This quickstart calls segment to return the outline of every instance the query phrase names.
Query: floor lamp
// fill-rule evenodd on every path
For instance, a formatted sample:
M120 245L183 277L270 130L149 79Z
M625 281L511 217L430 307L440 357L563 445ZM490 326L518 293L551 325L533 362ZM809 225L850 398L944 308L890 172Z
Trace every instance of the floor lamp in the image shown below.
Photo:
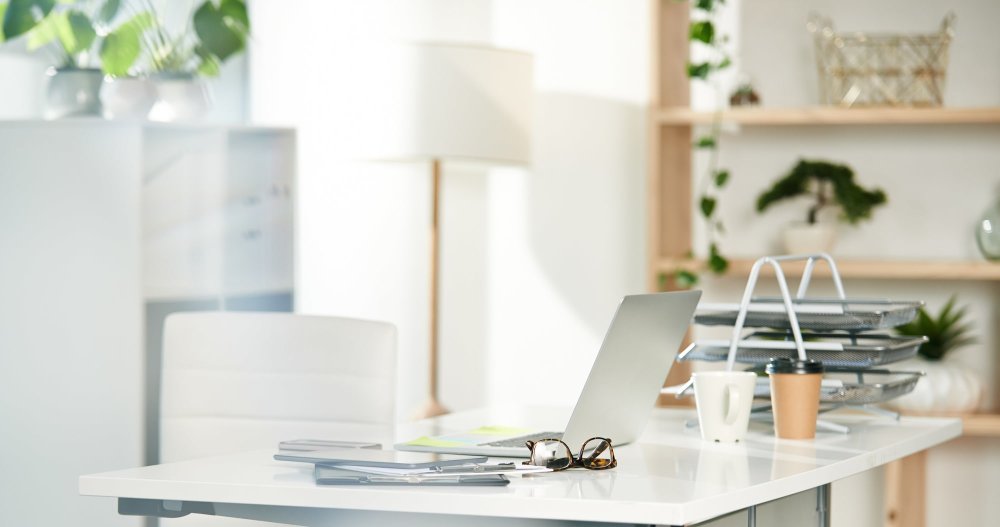
M430 237L429 372L428 398L417 417L430 417L448 412L438 400L439 351L440 219L443 166L445 161L456 160L482 162L492 165L526 165L530 160L531 103L533 98L531 54L485 46L429 43L409 45L400 50L402 61L391 64L398 69L393 77L399 81L397 95L390 104L397 119L378 140L387 158L429 160L432 180Z

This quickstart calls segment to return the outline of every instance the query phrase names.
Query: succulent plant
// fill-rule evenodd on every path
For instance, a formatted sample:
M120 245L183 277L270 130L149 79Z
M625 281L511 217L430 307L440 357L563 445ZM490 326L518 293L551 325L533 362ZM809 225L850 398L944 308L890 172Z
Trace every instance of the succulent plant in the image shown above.
M926 336L929 340L921 346L918 353L927 360L936 361L942 360L949 353L954 350L977 342L977 338L973 334L972 324L966 321L968 306L954 307L957 298L954 294L936 316L932 316L922 306L919 310L916 319L909 323L895 328L898 334L910 336Z

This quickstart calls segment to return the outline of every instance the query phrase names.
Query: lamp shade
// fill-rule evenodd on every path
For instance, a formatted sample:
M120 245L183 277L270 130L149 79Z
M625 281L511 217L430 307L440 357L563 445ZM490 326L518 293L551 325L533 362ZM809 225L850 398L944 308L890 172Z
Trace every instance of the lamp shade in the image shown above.
M533 87L531 54L485 46L422 43L396 46L380 54L381 84L373 90L382 93L383 109L365 117L364 128L372 134L363 148L366 156L379 159L462 159L504 164L528 164L530 156Z

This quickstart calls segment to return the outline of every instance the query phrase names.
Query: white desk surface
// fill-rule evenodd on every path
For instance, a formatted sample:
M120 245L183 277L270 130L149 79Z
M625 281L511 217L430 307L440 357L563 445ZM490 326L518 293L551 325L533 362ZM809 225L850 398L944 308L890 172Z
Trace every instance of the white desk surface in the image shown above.
M692 409L655 409L641 440L616 449L619 467L605 471L574 470L513 479L509 486L493 488L318 487L312 480L311 465L274 461L272 449L82 476L78 484L82 495L180 501L263 505L318 509L343 509L645 524L684 524L697 522L827 484L950 440L961 435L961 420L940 418L904 418L899 421L872 416L826 414L824 418L852 426L851 434L819 433L815 440L776 440L768 425L754 422L745 444L718 444L701 441L697 427L685 428L685 421L695 417ZM399 426L394 433L398 441L423 435L466 430L489 424L562 427L568 412L537 409L531 410L498 409L456 413L429 421ZM369 438L391 443L391 438Z

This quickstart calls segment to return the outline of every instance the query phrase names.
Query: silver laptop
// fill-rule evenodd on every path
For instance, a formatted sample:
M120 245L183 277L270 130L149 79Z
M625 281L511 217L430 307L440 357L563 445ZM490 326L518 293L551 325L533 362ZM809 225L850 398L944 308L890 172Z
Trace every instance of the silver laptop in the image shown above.
M560 437L573 449L578 449L586 439L597 436L610 438L615 445L633 442L641 434L663 384L675 359L700 297L701 291L676 292L632 295L623 298L613 318L587 380L564 432L543 431L525 434L482 433L490 427L471 432L424 438L394 445L397 450L401 450L510 457L528 457L525 440Z

